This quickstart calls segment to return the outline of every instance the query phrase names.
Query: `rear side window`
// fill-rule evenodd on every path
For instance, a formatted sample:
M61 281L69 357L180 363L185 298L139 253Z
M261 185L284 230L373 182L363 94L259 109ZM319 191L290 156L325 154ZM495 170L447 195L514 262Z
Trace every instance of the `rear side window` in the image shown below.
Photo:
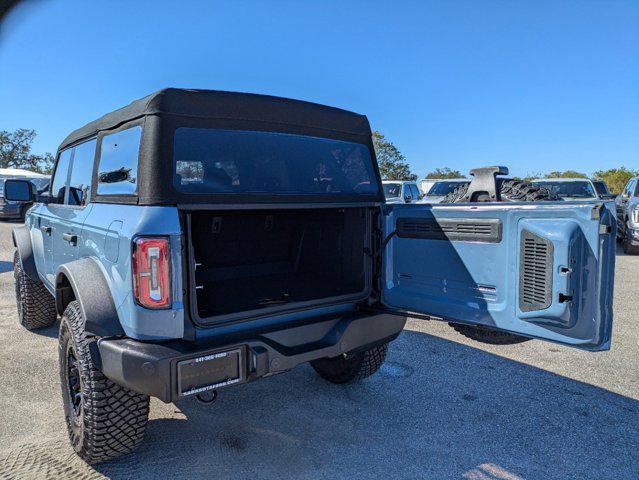
M61 204L65 199L65 191L68 172L71 157L72 149L68 149L60 153L56 166L51 189L51 197L56 198Z
M78 145L74 148L74 152L69 185L69 189L68 204L80 206L86 204L90 195L90 191L92 180L95 151L97 142L95 139Z
M419 189L418 189L416 185L412 184L410 186L412 194L414 199L418 199L420 195Z
M102 137L100 160L98 166L98 178L97 195L131 195L136 193L137 189L138 157L141 135L141 127L137 126L109 135Z

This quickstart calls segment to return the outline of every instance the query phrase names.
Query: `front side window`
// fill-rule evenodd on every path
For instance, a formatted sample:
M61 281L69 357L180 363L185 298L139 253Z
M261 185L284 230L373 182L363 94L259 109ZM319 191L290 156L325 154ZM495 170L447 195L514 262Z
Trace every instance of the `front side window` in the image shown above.
M142 129L139 125L131 128L102 137L100 158L98 166L98 178L97 195L132 195L136 193L137 189L138 156Z
M89 198L93 172L94 158L97 141L95 139L76 146L74 152L69 185L68 205L85 205Z
M176 129L174 139L174 185L177 190L186 193L253 193L276 194L375 194L378 190L371 157L368 148L362 144L315 137L269 132L191 128Z
M72 149L67 149L60 153L56 166L51 188L51 197L57 199L58 203L63 203L65 200L66 184L68 172L70 164Z

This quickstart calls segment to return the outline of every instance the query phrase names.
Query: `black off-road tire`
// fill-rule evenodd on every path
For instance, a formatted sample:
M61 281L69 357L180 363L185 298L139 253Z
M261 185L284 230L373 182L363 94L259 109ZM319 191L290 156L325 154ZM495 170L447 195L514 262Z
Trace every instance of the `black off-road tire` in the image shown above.
M338 384L344 384L358 381L366 378L378 371L385 360L388 349L388 344L383 344L362 352L351 354L346 354L332 358L323 358L310 362L315 371L324 379L330 382Z
M18 250L14 254L14 271L15 291L19 321L22 326L29 330L33 330L50 326L56 321L57 315L54 297L51 295L42 282L32 280L22 270Z
M506 202L522 202L555 201L561 200L561 198L546 188L537 186L529 182L506 179L498 182L498 186L502 200ZM529 338L480 326L472 326L461 324L449 323L457 332L473 340L488 344L499 345L505 345L522 343L532 339ZM441 203L460 203L467 192L470 185L463 185L453 192L447 195Z
M548 201L558 201L562 199L559 196L547 189L533 184L529 182L508 179L501 181L499 185L502 201L523 202ZM445 196L441 203L459 203L468 191L469 185L465 184Z
M83 329L85 323L78 301L72 301L66 309L62 318L59 335L59 360L61 387L66 424L71 444L77 454L89 464L95 464L127 454L133 451L144 438L149 412L149 397L135 392L119 385L106 378L94 364L90 354L90 340Z
M623 241L622 245L623 251L626 255L639 255L639 246L635 246L631 244L631 236L628 230L628 227L626 223Z
M483 343L495 345L506 345L522 343L532 339L529 338L497 330L493 330L485 327L464 325L464 324L449 323L457 332L469 338Z

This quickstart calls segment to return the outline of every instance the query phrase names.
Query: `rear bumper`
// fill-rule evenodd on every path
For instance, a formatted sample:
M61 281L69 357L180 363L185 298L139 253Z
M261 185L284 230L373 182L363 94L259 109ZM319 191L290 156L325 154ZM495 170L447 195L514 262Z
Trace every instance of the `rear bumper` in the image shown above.
M101 339L96 343L102 371L109 379L132 390L158 398L167 403L181 398L178 387L177 372L178 362L203 356L230 349L240 349L243 353L243 380L248 381L289 370L300 364L324 357L334 357L344 353L360 350L395 339L404 327L407 318L393 315L381 314L359 313L296 327L273 331L229 343L212 343L205 345L197 345L189 342L179 341L161 344L143 342L130 339Z

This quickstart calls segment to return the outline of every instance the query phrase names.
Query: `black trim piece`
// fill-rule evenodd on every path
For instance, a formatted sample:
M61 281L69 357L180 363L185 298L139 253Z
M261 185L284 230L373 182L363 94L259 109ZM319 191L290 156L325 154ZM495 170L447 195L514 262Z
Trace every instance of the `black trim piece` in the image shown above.
M252 381L267 375L288 371L298 365L324 357L335 357L347 352L358 352L394 340L405 326L406 317L372 312L355 312L324 318L313 318L305 325L276 328L272 325L259 331L253 330L231 335L215 335L202 345L180 340L160 343L144 342L126 338L102 338L97 341L102 372L107 378L134 391L156 397L167 403L180 398L177 374L179 362L233 349L241 349L247 354L245 364L240 366L247 381Z
M21 269L32 281L42 283L38 275L32 248L31 239L29 229L25 226L13 228L12 234L13 244L17 248Z
M59 315L62 315L69 302L74 298L79 302L85 323L85 330L89 335L104 336L116 336L124 334L108 283L96 261L88 257L61 265L56 276L56 307Z
M433 240L466 241L494 243L501 243L503 226L500 219L453 218L398 218L396 223L397 227L397 236L401 238L411 238Z
M520 235L519 270L519 309L523 312L548 309L552 302L552 294L554 262L553 256L554 248L551 241L524 229Z

